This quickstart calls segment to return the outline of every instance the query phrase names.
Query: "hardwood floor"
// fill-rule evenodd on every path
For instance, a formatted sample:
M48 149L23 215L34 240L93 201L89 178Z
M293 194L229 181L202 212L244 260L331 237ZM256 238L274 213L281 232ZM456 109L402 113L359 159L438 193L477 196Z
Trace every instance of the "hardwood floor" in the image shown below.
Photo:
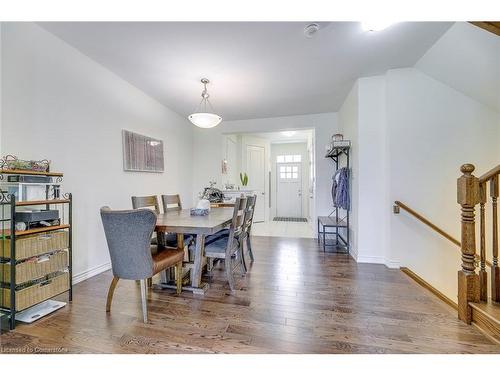
M230 294L221 266L214 270L210 289L203 297L186 292L177 297L173 291L150 291L148 297L150 323L142 324L139 287L134 281L120 281L116 289L110 315L105 314L106 292L113 275L109 272L94 277L75 286L73 304L31 325L19 324L15 331L0 336L2 352L108 353L500 353L500 346L493 344L474 327L468 326L457 319L455 311L414 282L400 271L388 269L384 265L358 264L346 255L324 254L313 239L265 237L253 237L253 247L256 260L245 277L238 280L239 290Z

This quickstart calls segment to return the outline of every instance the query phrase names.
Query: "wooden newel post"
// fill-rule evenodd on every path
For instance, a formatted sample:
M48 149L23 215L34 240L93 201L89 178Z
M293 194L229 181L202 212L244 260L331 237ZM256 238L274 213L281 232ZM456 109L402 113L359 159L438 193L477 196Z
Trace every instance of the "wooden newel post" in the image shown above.
M461 241L462 263L462 269L458 271L458 318L467 323L471 324L472 312L468 302L479 302L479 277L475 272L475 255L476 251L475 224L475 207L479 202L479 180L471 174L475 168L472 164L463 164L460 170L463 174L457 181L457 201L461 206Z

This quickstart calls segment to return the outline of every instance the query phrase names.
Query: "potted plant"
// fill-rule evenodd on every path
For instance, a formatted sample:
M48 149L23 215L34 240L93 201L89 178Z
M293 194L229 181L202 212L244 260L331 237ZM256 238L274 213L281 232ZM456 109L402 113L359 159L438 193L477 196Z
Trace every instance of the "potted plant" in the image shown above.
M248 177L246 173L244 173L240 172L240 180L243 187L244 185L244 187L248 185Z

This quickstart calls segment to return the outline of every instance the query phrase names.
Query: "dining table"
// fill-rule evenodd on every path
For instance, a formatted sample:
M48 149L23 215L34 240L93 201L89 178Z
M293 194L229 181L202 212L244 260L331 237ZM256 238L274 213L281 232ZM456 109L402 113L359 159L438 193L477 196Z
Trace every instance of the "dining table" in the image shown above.
M184 249L184 235L195 235L195 243L194 258L192 263L186 263L185 266L191 268L191 286L182 288L197 294L204 294L209 285L201 282L203 267L205 263L204 246L206 236L214 234L223 229L229 226L232 220L234 208L225 207L210 208L208 215L201 216L191 215L191 210L185 209L165 213L157 215L157 218L155 230L158 234L163 233L176 233L178 246L180 249ZM164 277L158 287L170 288L171 284Z

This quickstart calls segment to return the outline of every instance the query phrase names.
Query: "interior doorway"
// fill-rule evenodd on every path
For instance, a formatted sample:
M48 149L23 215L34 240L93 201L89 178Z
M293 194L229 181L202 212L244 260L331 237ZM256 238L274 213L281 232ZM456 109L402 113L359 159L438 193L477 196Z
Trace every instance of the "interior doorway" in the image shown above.
M258 236L298 237L314 238L314 231L311 219L314 215L315 203L315 190L314 129L302 129L267 132L224 134L224 146L222 182L222 189L224 194L238 195L242 193L257 194L257 201L252 234ZM248 174L248 182L247 186L242 186L239 173Z

